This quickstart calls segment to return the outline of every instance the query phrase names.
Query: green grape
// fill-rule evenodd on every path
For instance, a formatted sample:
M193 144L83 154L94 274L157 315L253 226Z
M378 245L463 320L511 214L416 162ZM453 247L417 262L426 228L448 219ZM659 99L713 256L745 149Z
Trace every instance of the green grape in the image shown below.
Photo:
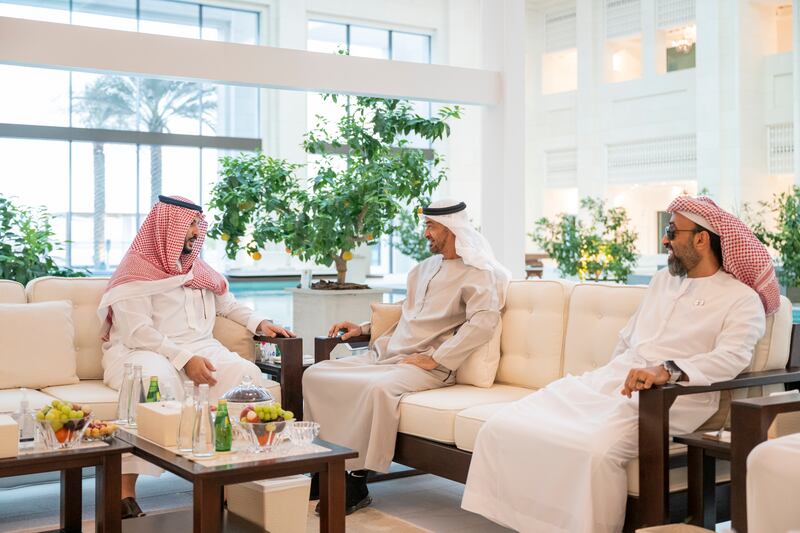
M63 423L55 421L50 423L54 432L57 431L58 431L63 427Z
M42 411L38 411L36 414L36 419L41 421L44 420L45 420L45 415Z
M292 412L290 411L285 411L283 414L284 419L287 420L294 418L294 416Z
M64 405L63 405L60 407L60 411L65 414L68 415L71 411L71 410L70 406Z
M76 418L80 419L84 418L85 415L83 411L82 410L78 410L74 413L76 414Z

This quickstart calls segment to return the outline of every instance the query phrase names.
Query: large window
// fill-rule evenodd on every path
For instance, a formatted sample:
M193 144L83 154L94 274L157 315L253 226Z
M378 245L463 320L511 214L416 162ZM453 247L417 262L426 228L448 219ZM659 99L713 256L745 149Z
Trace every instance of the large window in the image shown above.
M16 197L21 204L44 205L55 218L56 235L67 243L59 260L70 266L88 267L97 272L109 271L120 260L158 194L179 194L204 204L217 177L217 156L223 150L251 150L259 147L259 92L257 88L228 86L159 79L0 65L0 154L3 195ZM21 0L0 2L0 15L131 31L250 44L259 43L259 13L180 1L158 0Z
M309 51L328 53L347 53L354 56L422 63L431 63L431 39L429 35L343 23L309 20L307 28L308 32L307 47ZM398 261L402 265L398 270L406 270L407 264L393 248L393 237L385 237L380 244L372 249L371 274L385 274L397 271ZM309 128L315 127L321 119L332 123L340 118L341 107L323 99L320 94L308 93L307 118ZM430 117L432 112L432 105L428 102L412 102L419 115ZM430 144L426 141L409 137L411 147L430 148ZM312 157L309 161L309 172L314 175L314 161Z

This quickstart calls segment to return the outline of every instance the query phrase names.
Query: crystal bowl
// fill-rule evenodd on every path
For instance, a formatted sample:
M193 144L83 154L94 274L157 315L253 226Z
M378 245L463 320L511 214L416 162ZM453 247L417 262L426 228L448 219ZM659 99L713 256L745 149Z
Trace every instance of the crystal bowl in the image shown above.
M289 432L290 441L294 444L299 445L310 445L319 433L320 427L319 423L308 421L300 421L298 422L294 422Z
M293 420L278 420L267 422L240 422L241 425L249 431L252 444L255 452L264 452L269 450L280 441L281 434L286 428L288 423L293 422Z
M80 443L87 426L91 419L91 415L87 415L81 419L71 419L57 425L61 426L58 430L54 430L53 424L48 420L37 420L37 426L46 447L50 449L54 449L71 448Z

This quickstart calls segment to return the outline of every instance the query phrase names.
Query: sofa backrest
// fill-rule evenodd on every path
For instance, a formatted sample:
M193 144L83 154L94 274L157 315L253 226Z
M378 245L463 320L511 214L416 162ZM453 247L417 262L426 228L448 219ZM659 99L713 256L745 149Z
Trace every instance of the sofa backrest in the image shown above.
M80 278L42 277L30 281L26 287L27 301L31 303L56 300L70 300L73 305L73 321L75 329L75 343L77 358L77 374L80 379L103 379L101 340L101 328L102 324L97 315L98 306L109 278Z
M23 285L15 281L2 279L0 282L0 303L5 304L21 304L26 303L25 289Z
M619 338L619 333L637 309L646 291L646 286L593 283L583 283L575 286L570 297L564 345L564 355L561 375L579 375L604 365L609 361Z
M511 281L502 318L501 355L496 378L497 382L532 388L541 388L560 376L564 335L569 297L573 284L562 280Z

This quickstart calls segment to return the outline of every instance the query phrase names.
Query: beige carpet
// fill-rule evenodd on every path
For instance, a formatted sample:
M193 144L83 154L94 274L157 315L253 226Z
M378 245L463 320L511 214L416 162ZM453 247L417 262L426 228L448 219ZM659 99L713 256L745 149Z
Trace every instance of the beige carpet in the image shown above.
M346 529L348 533L376 533L380 532L403 533L431 533L430 530L418 527L408 522L378 510L371 507L367 507L356 512L346 517ZM309 515L306 532L311 533L319 531L319 518L314 512L314 508L317 502L310 502L309 507Z
M373 508L368 507L346 517L346 529L348 533L432 533L430 530L418 527L408 522ZM153 517L159 515L172 514L176 520L171 521L169 529L172 533L181 533L183 526L187 532L191 530L191 517L189 509L182 509L177 512L153 513ZM306 532L314 533L319 531L319 518L314 512L315 502L309 502L309 512ZM17 530L17 533L31 533L56 529L59 527L56 523L45 527ZM95 530L95 523L91 520L83 520L82 527L83 532L90 532ZM123 522L123 532L132 530L136 531L150 528L126 527L134 526L133 522L139 522L137 520ZM251 530L249 526L243 529ZM138 525L144 525L141 521ZM147 521L145 517L142 521Z

